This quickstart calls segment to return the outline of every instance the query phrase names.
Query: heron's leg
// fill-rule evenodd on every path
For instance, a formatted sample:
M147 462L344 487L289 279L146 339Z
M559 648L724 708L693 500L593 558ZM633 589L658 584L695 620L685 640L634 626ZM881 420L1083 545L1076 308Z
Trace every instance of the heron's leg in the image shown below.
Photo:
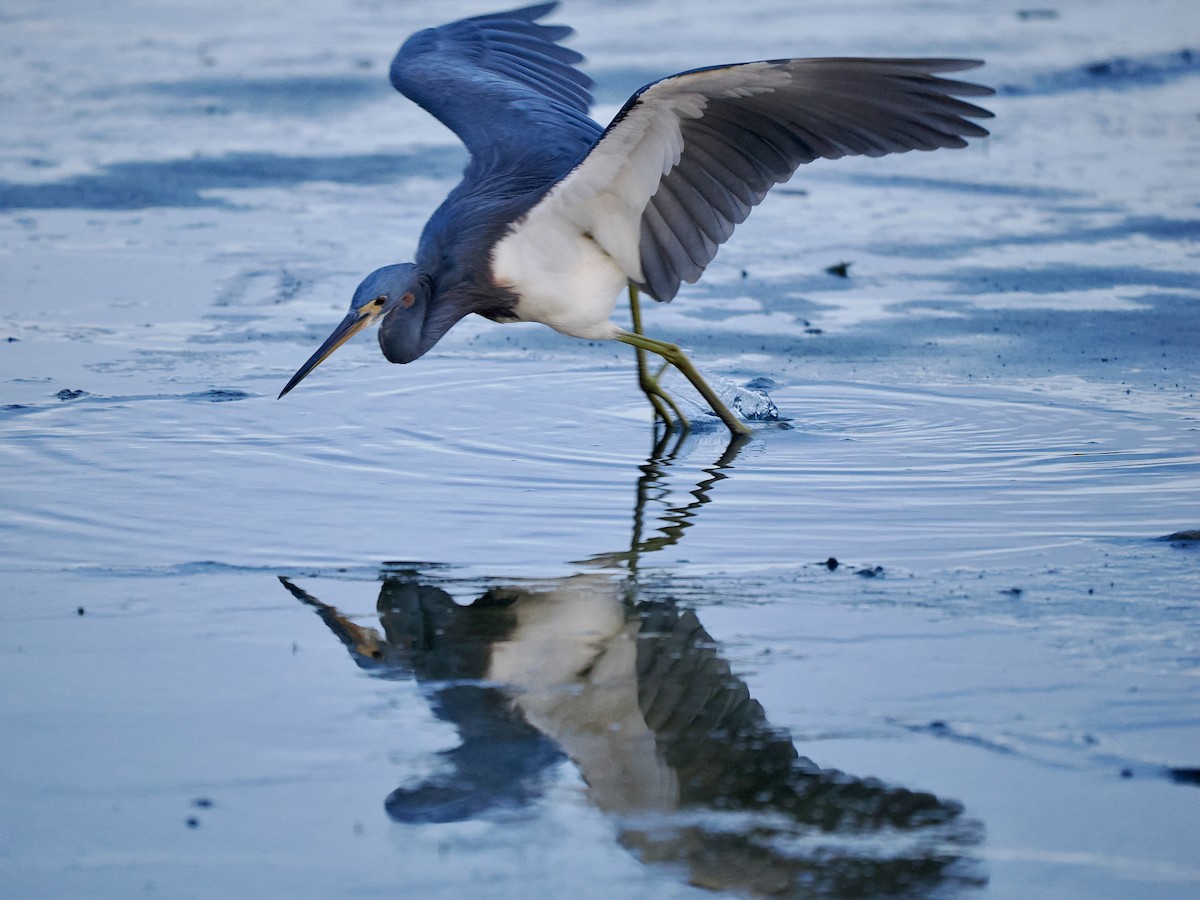
M729 410L703 378L678 346L640 334L625 332L617 335L616 339L630 345L659 355L668 363L678 369L693 385L714 412L734 435L750 435L752 430Z
M639 384L655 412L656 417L661 418L668 430L672 427L672 421L667 409L673 412L682 430L688 430L689 422L673 399L658 384L659 379L669 363L665 362L655 375L650 374L645 348L636 346ZM630 284L628 289L633 329L634 334L644 337L641 324L639 293L636 285Z

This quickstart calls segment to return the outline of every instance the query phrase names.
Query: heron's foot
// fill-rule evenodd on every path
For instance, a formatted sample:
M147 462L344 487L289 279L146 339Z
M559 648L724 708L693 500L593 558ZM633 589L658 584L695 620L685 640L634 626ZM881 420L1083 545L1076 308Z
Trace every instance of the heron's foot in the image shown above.
M660 380L667 367L665 363L656 373L651 374L643 362L639 367L639 385L653 409L656 419L661 419L668 432L676 428L684 432L690 429L690 422L674 399L660 384Z
M630 283L629 296L633 330L617 336L617 339L636 348L640 386L654 410L656 418L661 418L669 431L677 425L681 432L688 432L690 423L677 404L660 386L659 380L668 366L673 366L688 379L734 436L748 436L751 430L728 409L694 367L678 346L646 336L642 331L639 294L636 286ZM655 375L650 374L646 357L647 352L655 353L665 362ZM676 421L672 423L668 411L675 415Z
M670 363L664 362L655 374L651 375L647 359L647 350L642 346L635 345L639 384L654 412L656 423L659 419L664 423L666 433L671 433L677 422L680 432L686 432L690 427L690 422L683 414L672 397L663 390L658 382ZM631 315L634 334L643 338L639 294L637 287L631 283L628 288ZM672 422L672 412L676 421Z
M752 433L750 428L730 411L699 373L679 347L638 333L625 332L615 338L640 350L652 352L664 359L667 366L673 366L691 383L717 416L734 435L748 435ZM664 419L670 428L671 423L664 414L663 406L676 413L681 428L687 429L690 424L677 405L658 384L658 376L650 376L643 357L639 352L639 383L655 410L656 415Z
M651 385L642 384L642 388L655 413L656 419L661 419L668 432L677 429L683 432L690 430L691 425L690 421L683 413L673 398L655 384Z

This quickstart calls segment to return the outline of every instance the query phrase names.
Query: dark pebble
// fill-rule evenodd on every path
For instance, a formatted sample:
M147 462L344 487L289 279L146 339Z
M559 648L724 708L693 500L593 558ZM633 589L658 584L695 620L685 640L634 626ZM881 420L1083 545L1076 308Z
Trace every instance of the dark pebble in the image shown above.
M1036 9L1019 9L1016 14L1018 18L1025 21L1034 20L1053 20L1058 19L1059 15L1058 11L1054 9L1044 8Z
M838 560L834 557L830 557L825 561L825 565L830 571L834 571L838 568L839 564Z
M1189 529L1180 531L1164 536L1159 540L1175 543L1193 543L1200 542L1200 530Z

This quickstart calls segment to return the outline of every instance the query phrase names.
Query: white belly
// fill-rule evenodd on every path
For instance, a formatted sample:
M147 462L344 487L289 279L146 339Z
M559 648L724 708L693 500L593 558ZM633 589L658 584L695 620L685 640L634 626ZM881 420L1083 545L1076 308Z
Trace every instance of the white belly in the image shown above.
M620 294L629 280L612 259L592 240L573 228L564 228L560 219L530 215L494 247L491 260L493 280L514 290L520 299L514 313L519 320L542 323L570 336L592 340L613 338L622 330L610 321Z

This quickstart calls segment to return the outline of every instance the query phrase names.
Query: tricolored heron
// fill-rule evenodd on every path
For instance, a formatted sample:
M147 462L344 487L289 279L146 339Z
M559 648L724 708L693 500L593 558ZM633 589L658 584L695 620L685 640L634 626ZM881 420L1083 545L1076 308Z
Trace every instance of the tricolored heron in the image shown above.
M536 23L558 5L548 3L476 17L417 32L402 45L390 67L392 85L455 132L471 154L462 180L426 223L414 262L386 266L368 275L353 295L348 315L280 392L286 394L352 335L378 320L381 351L393 363L409 363L426 353L458 321L472 312L497 322L539 322L571 337L618 340L637 348L639 382L658 418L686 429L687 420L647 366L645 352L656 354L684 375L734 434L750 430L717 396L678 347L642 333L638 291L666 303L685 281L694 284L736 227L775 184L787 181L801 164L817 159L958 147L989 132L972 120L992 114L957 97L993 94L982 85L939 77L982 64L962 59L819 58L762 61L695 69L656 81L633 94L605 130L587 116L592 80L575 67L584 57L558 43L573 32L568 27ZM633 330L625 330L610 320L620 294L628 287Z

